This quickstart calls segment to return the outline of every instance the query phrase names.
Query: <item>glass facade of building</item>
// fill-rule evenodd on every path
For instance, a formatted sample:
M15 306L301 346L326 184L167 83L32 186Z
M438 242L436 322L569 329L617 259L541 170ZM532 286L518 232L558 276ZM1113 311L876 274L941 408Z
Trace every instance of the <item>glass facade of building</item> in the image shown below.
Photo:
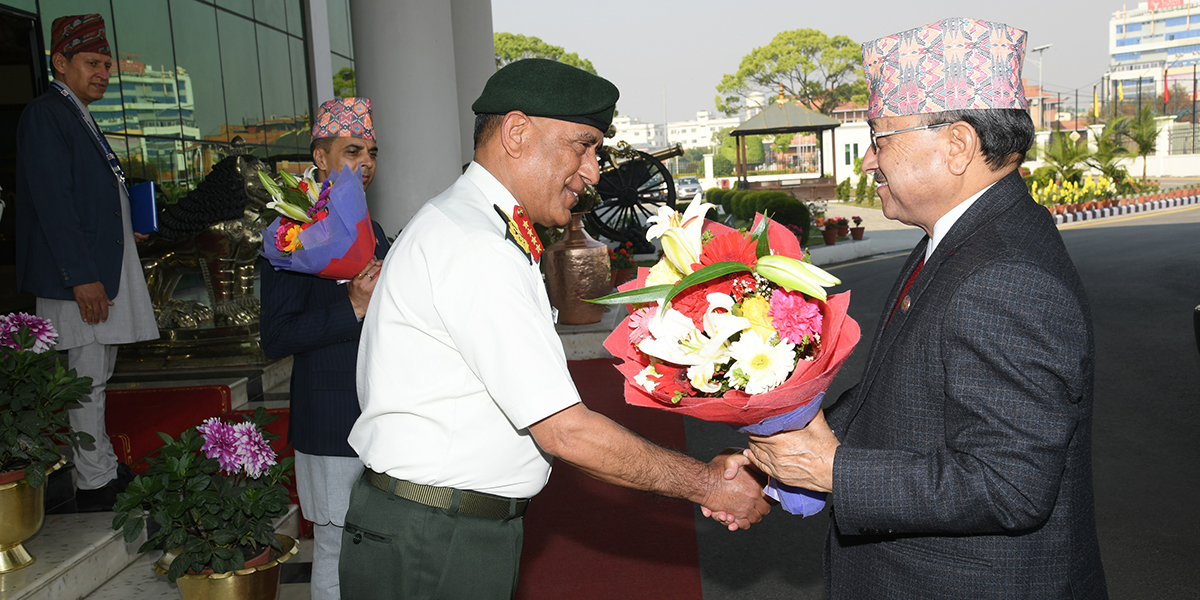
M98 13L104 17L115 64L106 95L88 107L132 179L154 179L171 195L194 187L228 151L229 143L240 136L254 155L264 159L300 161L308 152L310 141L310 102L306 60L304 18L300 0L37 0L36 7L16 6L39 14L49 60L50 26L60 15Z

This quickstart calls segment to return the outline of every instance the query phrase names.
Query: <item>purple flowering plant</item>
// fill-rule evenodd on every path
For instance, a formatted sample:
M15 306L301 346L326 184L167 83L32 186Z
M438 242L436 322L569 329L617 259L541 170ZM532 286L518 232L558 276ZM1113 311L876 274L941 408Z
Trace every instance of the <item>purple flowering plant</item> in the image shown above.
M177 556L171 563L167 574L170 581L187 572L211 571L221 573L244 568L245 561L270 548L279 551L281 547L274 533L273 521L286 513L290 499L286 486L294 460L290 457L279 460L269 442L280 437L265 431L265 425L275 418L260 407L241 423L229 423L214 417L182 433L177 440L159 432L165 444L148 462L147 471L136 478L116 499L113 529L122 529L127 543L139 537L148 517L160 526L138 550L144 552L154 548L177 549Z
M44 483L47 471L61 459L59 446L94 442L93 436L71 430L66 409L78 405L78 400L90 390L91 378L78 376L73 369L67 369L56 352L50 352L58 335L49 321L24 313L0 314L0 473L24 470L24 480L32 487L39 487Z

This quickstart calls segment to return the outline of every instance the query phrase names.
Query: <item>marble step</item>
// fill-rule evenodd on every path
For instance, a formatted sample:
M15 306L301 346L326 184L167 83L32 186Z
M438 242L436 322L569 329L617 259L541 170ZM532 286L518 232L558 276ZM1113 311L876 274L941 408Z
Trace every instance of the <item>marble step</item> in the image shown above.
M0 576L0 600L75 600L86 596L107 580L124 569L138 557L137 549L145 540L145 531L132 543L125 543L120 532L112 529L113 512L47 515L40 531L24 543L25 548L35 557L35 562L26 567Z
M130 566L145 562L152 563L160 554L155 550L139 556L137 550L147 537L145 531L132 543L124 542L121 532L111 529L114 512L47 515L40 531L23 545L36 559L32 565L0 576L0 600L75 600L87 598L111 580L142 572ZM277 531L298 538L300 518L298 507L292 504L287 513L277 521ZM115 598L129 598L158 597L126 594L121 596L104 596ZM162 576L162 583L169 586L176 599L178 594ZM150 574L157 576L151 567L146 567Z
M180 596L176 585L168 581L167 577L158 573L153 566L162 552L154 550L137 557L122 570L104 581L89 594L81 597L87 600L178 600ZM288 512L277 521L276 530L280 533L299 539L300 512L297 505L291 505ZM305 592L308 586L302 586Z

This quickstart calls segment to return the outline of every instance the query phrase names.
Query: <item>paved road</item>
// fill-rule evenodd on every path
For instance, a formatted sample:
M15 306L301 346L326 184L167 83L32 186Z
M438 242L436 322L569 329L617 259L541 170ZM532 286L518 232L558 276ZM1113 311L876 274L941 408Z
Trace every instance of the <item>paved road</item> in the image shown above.
M1194 599L1200 586L1200 418L1200 360L1192 327L1192 310L1200 301L1200 206L1063 226L1062 235L1084 281L1093 308L1097 354L1093 457L1099 537L1111 598ZM824 598L820 556L828 520L824 513L804 520L776 511L748 532L729 533L702 519L697 509L697 527L704 592L707 600L743 598L804 600ZM854 291L850 311L869 341L887 294L908 254L904 252L828 267ZM708 458L725 446L744 445L741 437L723 426L687 419L688 449L697 458ZM864 345L853 355L831 386L831 398L853 384L863 371L867 349Z

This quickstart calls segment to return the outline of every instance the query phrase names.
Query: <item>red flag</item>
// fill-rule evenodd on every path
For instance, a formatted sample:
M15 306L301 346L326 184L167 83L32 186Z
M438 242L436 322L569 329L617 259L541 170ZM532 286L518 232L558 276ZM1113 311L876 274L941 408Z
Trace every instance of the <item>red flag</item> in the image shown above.
M1170 96L1169 83L1167 77L1167 72L1164 68L1164 103L1169 102L1170 100Z

